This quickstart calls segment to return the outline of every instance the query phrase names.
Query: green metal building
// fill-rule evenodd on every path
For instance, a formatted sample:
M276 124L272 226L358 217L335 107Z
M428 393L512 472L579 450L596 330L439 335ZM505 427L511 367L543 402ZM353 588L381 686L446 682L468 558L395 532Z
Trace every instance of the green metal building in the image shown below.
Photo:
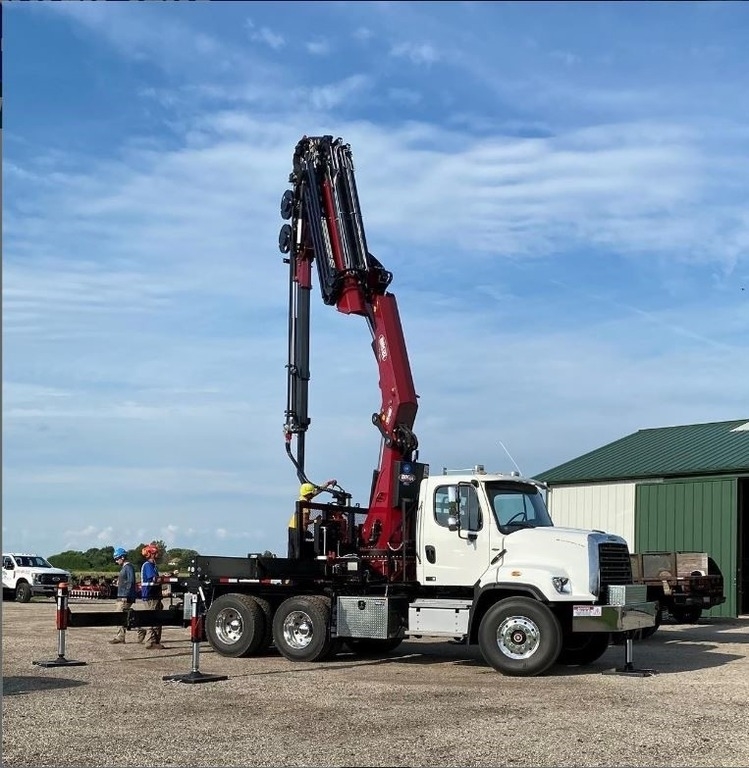
M726 602L712 609L708 615L733 617L749 613L749 419L723 422L643 429L535 476L548 485L548 505L556 525L601 529L624 536L633 552L672 550L707 552L716 562L724 575Z

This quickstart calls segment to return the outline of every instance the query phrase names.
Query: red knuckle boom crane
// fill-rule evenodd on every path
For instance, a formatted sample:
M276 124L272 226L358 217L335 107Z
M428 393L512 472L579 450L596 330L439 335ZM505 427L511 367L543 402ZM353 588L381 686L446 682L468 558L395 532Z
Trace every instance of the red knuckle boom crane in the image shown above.
M287 452L295 464L300 481L305 483L305 434L310 424L308 412L310 305L313 261L316 265L318 281L324 303L335 307L340 313L364 317L371 332L373 353L377 362L382 403L371 419L382 435L379 463L374 473L368 512L359 532L358 549L374 571L387 578L402 578L413 562L413 534L410 523L419 483L427 469L417 461L418 440L413 430L418 404L396 298L388 289L393 276L368 250L354 174L351 146L331 136L304 137L296 144L289 181L293 187L282 196L281 217L289 222L281 226L279 247L289 265L289 350L287 398L284 429ZM338 493L338 500L348 502L348 494ZM403 555L393 560L394 551Z

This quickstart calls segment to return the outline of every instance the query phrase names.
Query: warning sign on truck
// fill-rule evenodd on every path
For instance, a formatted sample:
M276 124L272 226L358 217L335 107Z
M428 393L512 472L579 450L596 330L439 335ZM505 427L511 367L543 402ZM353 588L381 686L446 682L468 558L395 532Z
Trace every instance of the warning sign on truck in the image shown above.
M593 605L573 605L573 617L600 616L602 615L602 607Z

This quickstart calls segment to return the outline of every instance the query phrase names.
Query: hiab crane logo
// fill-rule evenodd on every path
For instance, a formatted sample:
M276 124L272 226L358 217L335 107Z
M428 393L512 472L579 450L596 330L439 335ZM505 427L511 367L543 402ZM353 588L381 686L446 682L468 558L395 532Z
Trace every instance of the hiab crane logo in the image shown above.
M408 463L402 463L400 468L400 472L398 478L400 482L406 485L410 485L416 481L416 477L413 466Z
M383 334L378 337L378 343L380 360L384 362L388 358L388 354L387 343Z

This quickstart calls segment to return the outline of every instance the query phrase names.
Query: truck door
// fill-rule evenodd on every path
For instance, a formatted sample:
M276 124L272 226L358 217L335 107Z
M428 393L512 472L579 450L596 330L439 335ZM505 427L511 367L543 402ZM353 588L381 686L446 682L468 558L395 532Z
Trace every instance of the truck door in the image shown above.
M417 569L417 579L424 585L449 585L472 586L486 570L490 561L492 520L483 508L477 489L471 483L453 483L446 477L444 483L431 487L431 497L424 500L419 521L419 555Z
M11 589L15 588L14 579L14 564L13 559L9 556L3 556L2 580L3 588Z

